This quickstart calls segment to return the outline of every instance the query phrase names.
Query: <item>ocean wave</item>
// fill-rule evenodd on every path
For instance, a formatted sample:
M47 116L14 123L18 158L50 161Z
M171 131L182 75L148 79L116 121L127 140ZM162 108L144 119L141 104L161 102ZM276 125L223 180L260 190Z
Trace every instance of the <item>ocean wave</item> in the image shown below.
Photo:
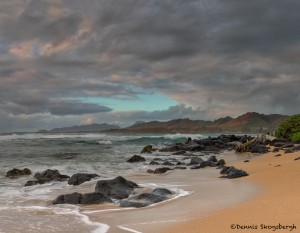
M173 134L167 134L149 135L145 134L131 135L117 135L104 134L94 133L62 134L52 134L32 133L26 133L22 134L16 134L0 135L0 141L19 140L24 140L47 139L76 139L91 140L89 139L97 140L102 142L107 141L129 141L150 139L162 139L167 140L184 139L190 137L194 139L204 138L208 136L201 134L183 134L179 133Z
M112 141L108 140L101 140L103 141L99 141L98 143L104 145L111 145L112 143Z
M92 133L84 134L51 134L31 133L27 133L25 134L14 134L4 135L0 135L0 140L6 141L7 140L17 140L21 139L25 140L44 139L66 139L70 138L69 139L75 138L74 139L78 138L93 139L100 139L106 137L106 135L104 134L96 134Z

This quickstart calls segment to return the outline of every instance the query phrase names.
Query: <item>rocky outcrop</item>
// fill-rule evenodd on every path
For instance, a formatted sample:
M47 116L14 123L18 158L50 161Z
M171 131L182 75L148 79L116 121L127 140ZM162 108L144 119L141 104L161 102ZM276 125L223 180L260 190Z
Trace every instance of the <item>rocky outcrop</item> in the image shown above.
M162 163L162 165L167 166L172 166L176 165L168 161L166 161Z
M217 161L216 166L224 166L226 163L224 159L219 159L221 160Z
M155 161L152 161L148 164L151 165L159 165L159 163Z
M111 203L113 202L112 198L120 200L120 207L135 207L139 208L164 201L170 198L173 193L171 190L164 188L156 188L150 192L146 192L132 195L135 188L140 188L137 184L124 178L120 176L114 179L98 181L95 190L95 192L82 194L77 192L72 193L68 194L59 195L56 199L52 201L52 205L63 204L72 204L79 205L77 204L85 205L96 204Z
M84 205L95 204L112 203L112 199L108 197L101 193L97 192L81 194L81 193L74 192L74 193L62 195L59 196L51 203L55 205L58 204L80 204Z
M148 153L149 154L156 150L157 149L154 149L152 145L148 145L144 147L140 153Z
M127 162L131 163L142 162L146 161L147 160L143 157L138 155L133 155L132 157L127 160Z
M170 170L173 170L171 168L167 167L160 167L162 168L158 168L154 170L154 174L161 174L165 173Z
M219 177L222 178L228 178L230 179L237 178L245 176L248 176L248 173L243 170L239 169L234 168L236 167L230 166L232 167L224 167L221 171L220 173L222 174L226 174L226 175Z
M79 185L85 182L89 181L94 178L99 177L99 175L95 174L82 173L79 173L72 175L70 179L68 180L68 184L71 185L75 185L73 186Z
M267 153L268 151L268 147L264 146L266 145L255 144L255 145L250 146L248 151L252 153L261 153L259 154Z
M34 178L37 180L31 180L26 182L25 186L30 186L40 184L42 184L53 181L65 181L69 179L70 178L69 176L60 174L58 170L54 170L48 169L41 173L36 173L34 176Z
M6 173L6 177L13 178L17 178L17 177L30 175L32 174L30 170L27 168L22 169L22 170L15 168L11 170L10 170Z
M125 200L121 200L120 205L122 207L134 207L138 208L147 206L153 204L161 202L167 200L169 195L172 195L172 191L169 190L164 188L158 188L149 193L144 193L137 195L132 196L129 198Z
M128 198L128 196L132 193L134 189L139 187L135 182L129 181L124 178L120 176L117 177L117 178L109 180L102 180L98 181L95 188L95 192L100 192L107 196L111 198L118 199L123 199Z
M210 153L212 152L216 154L223 150L231 150L236 148L236 146L241 145L241 144L250 140L254 139L254 137L251 137L246 135L242 136L228 135L221 135L217 137L211 137L204 139L197 139L189 140L188 144L182 143L176 143L175 145L166 147L159 149L160 152L171 152L175 155L179 155L183 154L188 155L187 151L192 152L197 152Z
M199 157L193 157L192 159L191 157L190 163L187 165L192 165L199 164L205 161L201 158Z

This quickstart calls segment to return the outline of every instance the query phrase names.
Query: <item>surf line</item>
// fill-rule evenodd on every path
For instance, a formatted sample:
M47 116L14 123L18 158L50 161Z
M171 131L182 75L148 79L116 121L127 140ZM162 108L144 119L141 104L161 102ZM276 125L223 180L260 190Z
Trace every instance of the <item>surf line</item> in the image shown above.
M192 218L188 219L182 218L180 219L173 219L157 221L145 222L132 224L130 224L134 226L134 225L138 226L136 225L147 225L159 223L167 223L184 222L198 219L196 218ZM134 230L134 229L126 227L123 226L125 225L118 225L118 228L122 230L128 231L129 232L138 233L142 233L142 232Z
M139 233L143 233L138 231L122 226L124 225L118 225L118 228L122 230L129 231L127 232Z

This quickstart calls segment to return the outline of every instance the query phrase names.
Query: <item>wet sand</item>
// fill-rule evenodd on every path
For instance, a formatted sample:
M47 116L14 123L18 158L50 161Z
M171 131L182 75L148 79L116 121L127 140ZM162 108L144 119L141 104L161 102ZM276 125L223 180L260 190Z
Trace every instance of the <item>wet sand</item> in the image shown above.
M220 211L216 211L215 213L205 217L198 211L193 212L193 216L198 216L198 219L185 222L181 224L175 224L164 232L169 233L200 233L198 232L212 233L221 232L225 233L244 232L242 233L255 232L280 232L300 232L300 188L299 184L300 176L300 160L293 160L300 156L300 152L289 154L285 154L281 151L276 153L271 152L256 159L252 160L248 163L239 162L232 164L238 168L245 170L250 174L250 176L234 180L232 180L232 185L240 184L255 183L261 187L262 192L251 199L237 205L232 205L228 208ZM292 226L285 229L274 229L280 224L282 226ZM254 229L241 229L245 226L248 226ZM282 154L282 156L274 157L278 154ZM292 227L293 223L296 228Z
M157 184L163 187L165 186L185 190L190 194L152 206L138 209L134 208L130 208L108 211L98 210L97 206L82 209L82 213L87 214L91 221L104 223L110 226L109 233L122 232L162 232L166 231L176 224L186 222L206 216L220 210L242 203L251 198L259 193L259 189L257 185L245 181L241 179L236 180L218 179L220 170L213 168L206 168L195 170L177 170L171 171L166 174L156 175L144 173L134 175L126 178L142 184ZM230 161L230 152L227 156ZM245 155L242 158L249 156Z

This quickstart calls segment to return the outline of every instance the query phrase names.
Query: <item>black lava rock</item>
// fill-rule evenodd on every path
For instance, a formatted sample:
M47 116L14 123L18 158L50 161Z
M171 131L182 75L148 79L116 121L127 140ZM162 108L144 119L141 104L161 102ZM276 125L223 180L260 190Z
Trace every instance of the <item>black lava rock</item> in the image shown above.
M143 157L138 155L134 155L129 159L126 161L130 163L143 162L147 160Z
M99 175L95 174L82 173L78 173L73 175L72 176L68 181L69 186L70 185L75 185L73 186L79 185L83 183L91 180L92 178L99 177Z
M138 188L139 186L135 183L124 178L120 176L117 177L117 178L109 180L102 180L98 181L95 188L95 192L100 192L109 197L117 199L121 199L128 198L129 195L133 192L134 188Z
M30 169L26 168L22 169L22 170L15 168L11 170L10 170L6 173L6 177L14 178L18 177L23 176L31 175L31 173Z

